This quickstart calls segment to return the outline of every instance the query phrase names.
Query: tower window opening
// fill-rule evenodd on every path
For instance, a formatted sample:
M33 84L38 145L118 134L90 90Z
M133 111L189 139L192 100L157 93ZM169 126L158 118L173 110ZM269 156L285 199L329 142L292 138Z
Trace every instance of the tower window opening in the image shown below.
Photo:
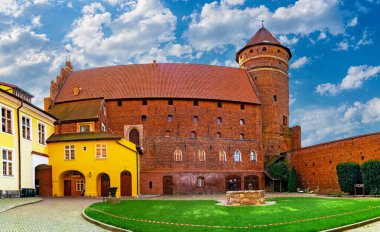
M217 124L222 124L222 119L223 118L219 117L217 119Z
M173 116L172 115L168 115L168 122L172 122Z
M218 108L222 108L222 102L218 102L217 105Z
M264 47L263 46L262 51L266 51L266 47Z
M194 100L194 106L198 106L198 101L196 100Z
M273 95L273 98L274 102L277 102L277 96L275 95Z
M240 119L240 124L242 127L245 123L245 120L244 119Z
M147 121L147 116L146 115L142 115L141 118L142 121Z
M283 116L283 125L286 126L288 125L288 120L287 116Z
M240 140L244 140L244 133L240 133Z
M193 131L191 133L191 138L196 138L196 133L197 132Z
M215 136L215 138L219 139L220 137L221 139L221 132L217 132Z
M142 105L147 105L147 100L142 100Z
M277 53L280 53L281 52L280 49L277 49Z
M118 101L117 103L118 107L121 107L122 105L122 101Z
M245 109L245 105L243 104L241 104L240 107L241 110L244 110Z
M193 118L193 122L196 123L198 122L198 116L194 116Z
M171 99L168 100L168 105L173 105L173 100Z
M253 49L250 49L250 53L253 53Z

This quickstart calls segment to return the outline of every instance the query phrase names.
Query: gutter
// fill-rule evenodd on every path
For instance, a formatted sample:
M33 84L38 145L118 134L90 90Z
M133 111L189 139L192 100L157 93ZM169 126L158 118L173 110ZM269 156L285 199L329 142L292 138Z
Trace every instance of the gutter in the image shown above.
M20 126L20 110L23 106L23 102L24 102L21 98L21 103L20 107L17 108L17 128L18 146L18 160L19 158L18 167L18 185L20 191L21 189L21 143Z

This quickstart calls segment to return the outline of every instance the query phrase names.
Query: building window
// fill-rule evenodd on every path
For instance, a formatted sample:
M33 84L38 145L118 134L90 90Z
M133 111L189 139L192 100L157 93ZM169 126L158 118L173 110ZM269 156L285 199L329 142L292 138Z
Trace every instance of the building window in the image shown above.
M10 150L3 149L2 152L2 162L3 172L3 176L13 176L13 152Z
M219 132L217 132L215 136L215 138L219 139L220 137L221 139L221 133Z
M2 108L2 132L3 132L7 133L12 134L12 111L8 109L4 108Z
M263 46L262 51L266 51L266 47L264 47Z
M76 191L84 191L85 189L85 185L84 187L85 183L84 185L84 180L77 180L76 183Z
M46 144L45 138L46 130L45 125L41 123L38 123L38 127L39 143L42 144Z
M107 148L105 144L96 144L96 158L99 159L107 158Z
M255 152L253 151L251 151L250 154L250 161L255 162L257 162L257 157Z
M165 132L165 137L170 137L170 131L168 130L166 131Z
M172 115L168 115L168 122L172 122L173 115L172 117Z
M194 106L198 106L198 101L196 100L194 100Z
M244 133L240 133L240 140L243 140L244 138Z
M217 119L217 124L222 124L222 119L223 118L219 117Z
M153 185L152 187L152 181L149 181L149 189L152 189Z
M22 136L25 140L26 139L30 140L31 138L31 119L27 117L23 116L22 117Z
M118 107L121 107L122 105L122 101L118 101L117 103Z
M173 105L173 100L171 99L168 100L168 105Z
M222 102L218 102L217 105L218 108L222 108Z
M222 162L226 162L226 152L224 150L220 150L219 153L219 161Z
M191 133L191 138L196 138L196 133L197 132L193 131Z
M198 157L199 161L206 161L206 154L204 149L200 149L198 152Z
M142 121L147 121L147 116L146 115L142 115L141 118Z
M66 145L65 148L65 160L75 160L75 145Z
M240 119L240 124L242 127L245 123L245 120L244 119Z
M142 105L147 105L147 100L142 100Z
M197 177L197 187L199 188L203 188L205 185L205 181L204 177Z
M286 126L288 125L288 120L286 116L283 116L283 125Z
M182 152L180 148L177 148L174 153L174 161L178 162L182 161Z
M273 95L273 98L274 102L277 102L277 96L275 95Z
M106 128L104 124L102 122L101 125L101 130L102 132L106 132Z
M193 118L193 122L196 123L198 122L198 116L194 116Z
M241 162L241 152L238 150L236 150L234 154L234 161L237 162Z
M80 128L80 132L90 132L90 125L81 125L79 126Z
M241 104L240 107L241 110L245 110L245 104Z

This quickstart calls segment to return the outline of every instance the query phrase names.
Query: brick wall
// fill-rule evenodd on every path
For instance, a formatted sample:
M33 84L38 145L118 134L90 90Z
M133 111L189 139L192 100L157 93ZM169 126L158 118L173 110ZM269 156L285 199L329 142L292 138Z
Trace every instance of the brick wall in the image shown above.
M293 151L290 156L290 164L295 166L299 179L300 184L304 188L309 188L314 191L319 186L321 192L325 192L340 191L340 189L336 172L336 165L342 162L354 162L360 164L369 160L380 160L380 133L374 133L351 138L344 139L304 148Z

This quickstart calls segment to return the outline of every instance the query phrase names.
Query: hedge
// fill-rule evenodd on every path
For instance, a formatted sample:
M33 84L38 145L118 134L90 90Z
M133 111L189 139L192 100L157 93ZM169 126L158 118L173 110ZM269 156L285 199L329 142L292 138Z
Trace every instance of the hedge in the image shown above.
M362 177L365 189L365 193L368 194L375 195L379 195L380 193L380 161L371 160L373 161L368 161L362 164L361 167Z
M341 189L341 191L352 194L354 194L355 189L354 188L354 184L357 184L362 183L362 178L360 166L357 164L352 162L349 162L345 163L339 163L336 167L338 177L338 181Z
M290 173L289 177L288 186L288 191L291 192L297 192L298 182L297 174L294 166L293 166Z

